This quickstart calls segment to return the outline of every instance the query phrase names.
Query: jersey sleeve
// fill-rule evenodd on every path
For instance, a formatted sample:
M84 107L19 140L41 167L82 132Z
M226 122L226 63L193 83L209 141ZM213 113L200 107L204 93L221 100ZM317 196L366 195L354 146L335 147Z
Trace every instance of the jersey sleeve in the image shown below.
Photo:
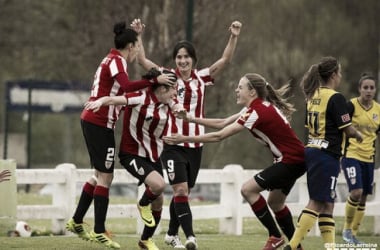
M198 70L196 74L200 79L202 83L206 86L209 86L214 84L214 79L211 77L209 68L203 68L205 69Z
M256 111L254 109L250 108L243 108L240 112L240 116L237 121L237 123L249 129L252 129L256 124L258 120L258 115Z
M354 113L354 108L355 110L353 103L350 101L348 101L347 104L347 109L350 116L351 117L352 117Z
M147 87L151 86L152 84L149 80L143 79L142 80L130 81L126 72L121 72L115 76L116 81L117 80L124 92L131 92L146 88Z
M340 93L336 93L330 98L327 109L339 129L342 129L350 125L351 125L351 119L350 115L348 111L347 104L345 97L341 94Z
M143 104L144 102L146 93L142 91L138 91L136 92L128 93L124 94L125 98L126 98L128 103L127 106L135 106L139 104Z

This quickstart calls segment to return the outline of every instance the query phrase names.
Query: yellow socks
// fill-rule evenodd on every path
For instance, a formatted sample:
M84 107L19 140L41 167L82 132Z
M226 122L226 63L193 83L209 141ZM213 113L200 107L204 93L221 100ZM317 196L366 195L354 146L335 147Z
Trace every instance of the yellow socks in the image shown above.
M318 217L318 213L315 211L305 208L301 213L298 220L295 231L292 238L289 243L292 249L296 249L299 244L307 234L314 225Z
M332 216L333 215L325 214L320 214L319 217L318 223L322 238L323 238L324 243L335 243L335 222Z

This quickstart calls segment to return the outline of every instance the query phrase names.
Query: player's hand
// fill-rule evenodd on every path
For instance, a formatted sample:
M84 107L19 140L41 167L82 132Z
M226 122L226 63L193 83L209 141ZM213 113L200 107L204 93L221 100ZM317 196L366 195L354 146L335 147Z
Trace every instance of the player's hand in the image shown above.
M176 85L176 81L177 79L174 74L175 73L163 73L157 77L157 81L158 83L167 85L173 87Z
M139 18L135 19L134 19L130 25L132 29L136 31L139 35L141 35L145 28L145 24L143 24Z
M363 140L362 134L358 131L356 133L355 139L356 137L357 142L361 143Z
M97 101L89 101L84 104L84 108L87 110L92 110L93 112L97 112L100 108L102 106L102 102L99 100L95 100Z
M7 181L11 180L10 179L11 174L10 170L6 170L8 169L1 171L0 174L0 182Z
M242 23L238 21L234 21L229 28L229 30L234 37L239 36L241 30L242 24Z
M182 108L183 109L177 109L173 110L173 113L176 118L182 119L187 121L188 120L187 117L187 113L186 109Z
M163 138L164 142L170 145L174 145L184 142L184 136L177 134L173 134L170 136L164 136Z

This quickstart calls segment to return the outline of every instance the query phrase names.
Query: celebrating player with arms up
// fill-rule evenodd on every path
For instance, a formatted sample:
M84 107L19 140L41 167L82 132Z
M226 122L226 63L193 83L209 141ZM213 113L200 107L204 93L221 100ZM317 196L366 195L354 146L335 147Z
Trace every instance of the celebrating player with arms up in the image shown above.
M164 150L161 156L162 163L166 169L169 177L169 182L173 190L173 197L170 204L170 217L169 228L165 237L165 242L175 248L184 248L178 236L179 225L181 226L187 239L185 243L185 247L192 250L197 248L197 244L193 228L192 215L188 198L190 191L194 186L197 178L201 163L202 149L203 143L185 143L178 145L164 145ZM207 86L213 85L214 79L232 59L240 32L242 24L238 21L234 21L229 28L229 37L228 42L220 59L210 66L199 70L195 68L197 61L196 51L192 43L185 41L181 41L176 44L173 50L172 58L175 59L176 69L171 70L177 74L178 92L177 101L189 112L196 117L203 118L204 102L204 93ZM168 130L168 135L174 132L186 135L200 135L204 133L204 127L197 124L190 124L174 117L170 115ZM138 57L139 63L147 70L153 67L158 68L157 64L154 63L145 57L144 47L141 41ZM131 26L141 35L144 26L139 19L135 19Z

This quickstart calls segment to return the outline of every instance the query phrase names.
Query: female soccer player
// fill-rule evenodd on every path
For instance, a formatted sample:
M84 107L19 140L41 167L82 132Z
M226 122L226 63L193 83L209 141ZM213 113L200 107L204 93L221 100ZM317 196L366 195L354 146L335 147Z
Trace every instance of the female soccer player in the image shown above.
M90 110L84 109L81 115L81 124L82 130L90 157L91 167L95 168L94 176L85 183L75 212L73 218L67 222L66 227L68 230L78 235L82 239L95 241L108 247L117 249L121 246L116 242L111 240L106 233L105 222L109 199L109 190L113 177L115 149L114 128L122 106L111 105L102 108L96 113ZM125 92L129 92L144 88L156 83L175 84L171 80L170 76L163 74L156 78L149 80L130 81L128 77L127 68L127 64L135 60L138 49L137 34L134 30L127 28L125 22L114 24L114 31L115 35L114 40L115 48L112 48L110 52L101 62L95 74L90 96L89 100L94 101L104 96L116 96L121 95ZM91 203L94 199L94 215L95 221L94 230L88 233L83 226L83 219Z
M288 250L295 249L300 242L314 225L317 219L323 240L327 244L331 245L335 243L335 222L333 218L334 199L336 198L335 188L340 168L339 159L341 155L341 149L343 133L348 137L355 138L358 142L362 142L362 135L352 125L344 96L335 90L340 84L342 76L341 73L341 67L336 58L332 57L325 57L317 64L312 65L301 81L301 88L303 89L307 103L305 125L308 129L308 141L305 151L305 160L307 168L307 182L310 200L299 216L295 233L289 243L284 249Z
M179 226L181 226L187 239L185 243L186 248L191 249L197 249L197 244L193 228L192 215L188 198L190 191L194 186L197 178L201 163L202 143L185 143L178 145L164 145L164 150L161 156L162 165L166 168L169 178L169 182L173 190L173 197L170 204L170 217L169 228L165 237L165 242L175 248L184 248L178 236L178 232ZM197 58L195 49L191 43L187 41L180 41L175 45L172 56L177 68L172 70L177 76L178 92L177 99L184 108L195 117L203 117L204 103L204 95L205 87L214 84L214 79L231 60L233 56L242 24L238 21L234 21L229 28L230 36L226 47L221 58L209 67L199 70L194 68L197 62ZM200 135L204 133L204 127L197 124L190 124L174 117L170 116L169 121L168 134L174 133L180 133L186 135ZM158 65L146 58L142 43L140 40L140 50L138 56L138 62L147 70L153 67L158 69ZM139 19L135 19L131 25L139 34L142 34L144 26Z
M174 104L174 99L176 95L176 86L155 85L145 90L132 93L127 93L123 96L118 96L112 97L106 96L94 101L86 103L85 108L97 112L102 106L117 105L126 105L124 117L122 137L120 143L120 150L119 154L120 162L128 172L138 179L140 184L145 183L146 189L137 206L145 225L141 238L138 244L141 249L158 250L152 238L157 226L160 222L163 203L163 197L162 193L165 187L165 182L163 176L162 167L159 161L159 157L163 148L162 136L166 127L170 110L178 106Z
M290 126L288 120L295 108L282 97L288 90L288 84L277 90L275 90L261 75L250 73L242 77L235 91L237 96L237 103L245 107L239 113L224 119L215 119L199 118L187 113L187 119L191 122L222 130L197 136L189 136L178 134L164 137L164 141L170 145L187 142L198 143L217 142L242 131L247 128L257 140L266 145L273 155L274 159L273 165L265 169L243 184L241 191L242 195L249 204L252 210L263 225L268 231L269 237L263 249L268 250L277 249L285 242L268 208L267 203L260 193L264 190L269 190L268 204L274 212L277 221L286 236L290 239L295 231L290 211L285 204L286 197L297 179L305 173L304 152L304 146Z
M359 130L363 136L363 141L360 145L353 139L346 140L346 144L344 150L344 155L341 161L342 168L350 193L346 201L345 218L344 226L342 236L345 243L356 244L362 243L356 237L359 226L364 216L367 197L373 190L375 150L375 143L380 127L380 105L374 99L376 91L376 84L375 79L372 75L364 73L359 80L358 88L360 96L351 99L348 103L348 110L351 117L353 126Z

